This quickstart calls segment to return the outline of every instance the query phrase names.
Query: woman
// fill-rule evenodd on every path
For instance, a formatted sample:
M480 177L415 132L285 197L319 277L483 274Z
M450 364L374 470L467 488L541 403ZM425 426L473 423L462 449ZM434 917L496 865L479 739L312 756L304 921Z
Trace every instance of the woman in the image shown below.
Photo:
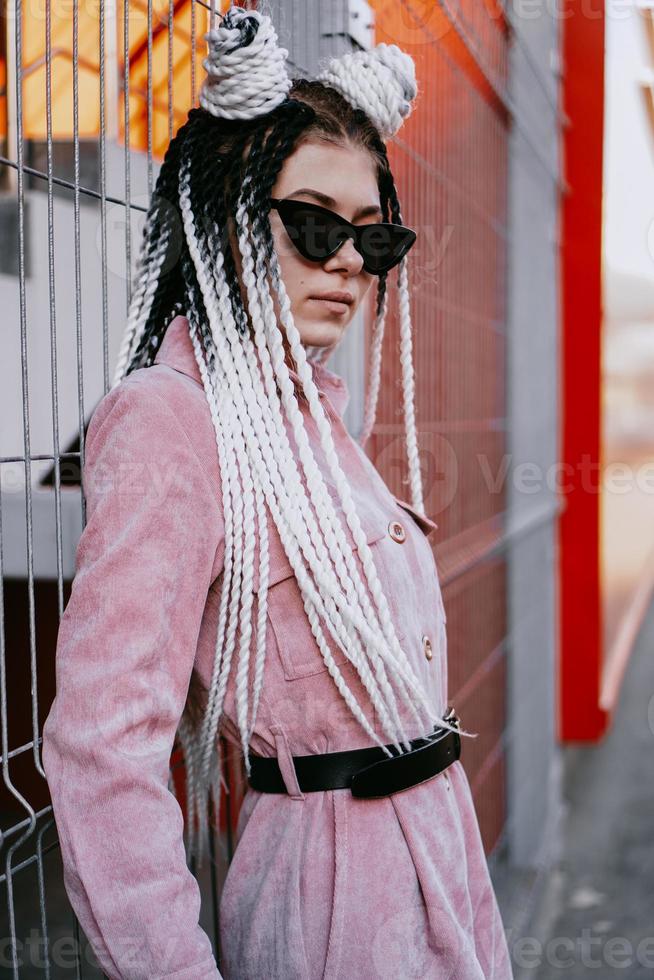
M416 236L404 226L384 144L411 110L416 91L413 61L393 45L333 60L317 80L291 82L269 18L233 6L209 39L202 99L168 149L146 223L140 268L113 388L99 403L89 426L84 474L88 520L77 550L77 571L57 642L57 697L43 730L44 756L70 900L105 972L112 978L220 978L208 938L198 924L201 894L186 864L181 810L169 789L169 761L176 734L184 747L188 794L188 851L201 861L206 852L208 794L217 813L220 791L219 733L243 750L249 784L239 817L236 848L220 898L220 967L225 978L510 978L508 952L467 779L459 758L461 727L448 708L445 615L429 535L436 525L424 515L415 429L406 256ZM412 503L394 498L362 449L375 417L389 270L398 269L406 439ZM377 292L365 426L360 445L348 433L341 418L349 395L342 380L324 365L373 284Z

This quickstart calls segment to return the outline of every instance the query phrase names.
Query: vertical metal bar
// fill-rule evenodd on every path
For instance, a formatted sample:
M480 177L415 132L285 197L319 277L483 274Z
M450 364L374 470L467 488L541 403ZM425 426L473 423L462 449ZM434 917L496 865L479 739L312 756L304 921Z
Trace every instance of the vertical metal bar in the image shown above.
M78 396L78 420L80 455L80 475L83 471L85 456L85 417L84 394L81 290L80 177L79 139L79 0L73 0L73 133L74 167L73 183L74 251L75 310L76 322L76 357ZM78 919L73 913L73 922L76 976L81 978L81 937ZM86 525L86 500L83 491L81 497L82 524Z
M80 474L83 470L85 457L85 425L82 323L81 308L80 189L79 126L79 0L73 0L73 136L74 158L74 249L76 336L76 345L78 396L78 419L80 454ZM86 503L84 494L81 493L82 523L86 524Z
M105 85L105 3L99 3L99 83L100 111L100 220L101 242L101 284L102 306L103 358L104 391L109 390L108 314L107 269L106 191L106 120Z
M19 303L22 393L26 527L29 620L30 676L32 695L31 709L33 759L35 770L45 779L38 752L38 717L34 598L33 547L30 440L29 385L27 366L27 328L25 274L25 234L23 152L22 59L22 0L16 0L14 11L16 84L16 152L17 174ZM17 847L34 832L36 821L34 810L13 784L7 763L8 731L4 637L4 622L3 618L2 683L3 775L6 786L28 815L29 825L21 837L8 851L6 858L7 895L12 945L12 965L14 976L19 976L15 945L16 931L15 912L11 866L13 855Z
M10 27L12 20L12 12L15 18L15 0L8 0L7 5L5 48L6 52L6 93L5 98L7 125L7 139L6 152L8 160L16 160L17 156L16 141L16 129L15 114L11 111L16 102L16 94L15 90L17 75L15 60L15 43L10 34ZM13 167L7 167L5 171L6 190L16 191L17 186L17 174Z
M52 101L52 33L51 6L48 2L46 6L46 115L47 137L47 175L48 179L47 198L48 226L48 262L51 374L52 421L53 437L56 544L58 607L59 619L63 613L63 553L61 515L61 485L59 431L58 381L57 370L57 339L55 283L53 174Z
M34 764L37 771L45 779L38 752L38 705L37 701L35 623L32 487L30 409L27 345L27 324L25 274L25 234L23 154L22 60L22 0L16 0L15 43L17 74L16 97L17 157L19 299L23 425L26 525L29 625L30 666L32 689L32 731Z
M190 69L190 83L191 87L190 98L190 103L191 107L195 107L196 103L196 31L197 27L196 22L196 4L195 0L190 0L191 4L190 13L191 22L190 53L191 60Z
M130 46L129 29L130 21L129 0L123 0L123 41L124 63L123 88L124 102L124 142L125 202L125 213L126 291L126 314L128 313L131 300L132 283L131 278L131 256L132 246L131 223L131 163L130 132L130 103L129 99L130 79Z
M152 65L153 55L152 10L152 0L147 0L147 171L148 193L149 202L151 200L153 189L153 161L152 157L153 121L152 117L153 113Z
M57 351L54 249L53 165L52 116L52 29L51 4L46 4L46 114L47 166L48 183L47 191L48 252L49 315L50 329L51 391L54 468L56 558L57 572L57 596L59 621L63 613L63 555L61 509L61 479L60 468ZM45 962L46 978L50 977L49 956L49 941L45 905L45 886L42 862L42 837L45 827L39 830L37 854L40 912L45 951Z
M42 934L44 942L44 961L45 980L49 980L51 973L50 969L49 946L49 938L47 924L45 902L45 881L43 867L43 836L48 827L50 822L46 821L39 829L36 844L37 873L39 898L39 909L41 921Z
M2 768L4 785L19 802L25 803L17 792L11 780L8 759L9 748L8 727L7 696L6 651L4 612L4 567L2 496L0 493L0 721L2 752ZM8 863L6 864L5 882L6 881L10 947L8 951L11 955L12 973L14 980L18 977L18 964L16 943L15 910L13 898L12 882Z
M168 0L168 138L170 142L173 137L173 66L174 68L173 55L174 23L174 0Z

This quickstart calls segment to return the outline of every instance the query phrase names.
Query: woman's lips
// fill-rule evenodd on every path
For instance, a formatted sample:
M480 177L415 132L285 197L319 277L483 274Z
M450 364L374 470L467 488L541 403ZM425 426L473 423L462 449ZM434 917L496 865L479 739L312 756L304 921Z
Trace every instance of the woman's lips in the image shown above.
M325 308L336 314L344 314L349 311L350 307L347 303L330 300L312 298L309 300L320 304Z

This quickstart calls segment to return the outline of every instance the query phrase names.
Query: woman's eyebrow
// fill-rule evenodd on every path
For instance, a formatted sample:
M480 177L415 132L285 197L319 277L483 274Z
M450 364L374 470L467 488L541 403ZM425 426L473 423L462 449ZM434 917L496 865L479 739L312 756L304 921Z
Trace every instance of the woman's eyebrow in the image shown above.
M293 197L302 194L313 196L316 200L324 206L329 208L334 209L337 202L330 196L310 188L301 188L292 192L287 197ZM360 218L378 214L382 216L382 211L380 205L370 205L359 209L353 216L353 220Z

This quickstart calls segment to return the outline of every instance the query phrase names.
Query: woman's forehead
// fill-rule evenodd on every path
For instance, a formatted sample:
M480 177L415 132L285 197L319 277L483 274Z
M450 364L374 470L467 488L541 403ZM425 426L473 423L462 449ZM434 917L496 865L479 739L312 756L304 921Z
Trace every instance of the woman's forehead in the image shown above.
M364 148L307 142L303 144L286 160L275 185L274 197L297 196L342 211L354 211L366 206L379 206L379 194L375 162L370 154Z

